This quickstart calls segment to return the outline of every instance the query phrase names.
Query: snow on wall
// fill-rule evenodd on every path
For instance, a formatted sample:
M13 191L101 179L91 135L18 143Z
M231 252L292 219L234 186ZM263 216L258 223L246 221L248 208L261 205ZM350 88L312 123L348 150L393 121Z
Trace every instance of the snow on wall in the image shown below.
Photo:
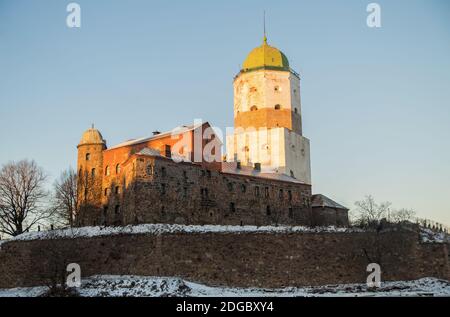
M350 228L338 228L333 226L327 227L317 227L313 228L301 226L244 226L200 225L186 225L164 224L142 224L140 225L132 225L121 227L100 227L102 226L91 227L69 228L49 231L33 232L26 233L7 240L0 241L0 246L4 243L16 241L42 240L64 238L81 238L127 234L152 234L183 233L252 233L316 233L320 232L331 233L339 233L362 232L362 230Z

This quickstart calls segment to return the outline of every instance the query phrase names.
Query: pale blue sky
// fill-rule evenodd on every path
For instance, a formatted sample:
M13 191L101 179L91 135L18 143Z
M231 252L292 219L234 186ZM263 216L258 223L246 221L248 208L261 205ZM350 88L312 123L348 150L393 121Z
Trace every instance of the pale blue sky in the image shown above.
M76 164L76 146L83 131L94 121L110 145L132 138L148 135L154 130L167 130L181 124L191 123L194 118L201 118L223 128L233 124L232 80L249 51L262 42L262 11L266 10L269 43L279 48L288 56L291 66L301 73L304 133L311 140L313 191L327 195L350 207L366 194L373 194L376 199L393 201L394 207L414 208L420 216L450 224L450 2L443 0L414 0L378 1L382 9L382 29L369 29L366 25L366 5L372 1L355 0L339 1L195 1L79 0L82 10L82 29L66 28L66 5L71 1L55 0L28 1L18 0L0 0L0 163L32 157L55 179L63 169Z

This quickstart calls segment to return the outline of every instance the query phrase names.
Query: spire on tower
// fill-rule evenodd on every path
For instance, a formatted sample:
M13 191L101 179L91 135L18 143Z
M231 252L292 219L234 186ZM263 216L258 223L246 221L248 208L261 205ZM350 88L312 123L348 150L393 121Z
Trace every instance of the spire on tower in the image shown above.
M265 9L263 12L263 25L264 35L264 39L263 37L264 44L267 44L266 28L265 15Z

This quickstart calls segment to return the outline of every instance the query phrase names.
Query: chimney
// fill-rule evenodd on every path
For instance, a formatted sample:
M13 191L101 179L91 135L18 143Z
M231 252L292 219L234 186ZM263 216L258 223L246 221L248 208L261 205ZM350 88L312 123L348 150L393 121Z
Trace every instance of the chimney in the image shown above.
M261 163L254 163L254 170L257 171L261 171Z
M236 162L236 167L237 169L241 169L241 162L239 161Z
M156 130L156 131L151 132L153 133L153 136L158 135L162 132Z

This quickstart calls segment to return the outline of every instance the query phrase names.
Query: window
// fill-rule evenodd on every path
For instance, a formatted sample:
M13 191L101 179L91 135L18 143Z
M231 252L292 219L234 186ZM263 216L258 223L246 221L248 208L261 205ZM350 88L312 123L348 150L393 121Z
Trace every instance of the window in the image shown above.
M104 196L108 196L109 192L109 188L105 188L104 192Z
M235 207L235 203L233 202L231 202L230 205L230 212L235 212L236 211Z
M229 182L227 185L229 191L232 192L233 190L233 183Z
M164 178L166 175L166 168L164 167L161 168L161 173Z
M152 175L153 173L153 166L150 164L149 163L146 167L146 174L148 175Z
M288 192L288 198L290 202L292 199L292 192L290 189Z
M91 177L95 177L96 170L94 169L96 168L92 168L91 173Z
M172 146L168 145L163 146L165 147L165 156L168 158L172 157L171 156L171 147Z
M110 170L109 166L106 166L105 169L105 176L109 176L110 174Z
M120 172L120 164L117 164L116 167L116 174L119 174Z
M265 187L265 197L268 198L269 196L269 187Z
M257 111L258 110L257 106L252 106L250 109L250 111Z
M207 174L208 178L211 178L211 171L209 170L207 170Z
M162 195L166 194L166 184L161 184L161 193Z
M291 208L289 208L288 213L289 218L293 218L293 209Z
M266 210L266 215L269 216L271 215L271 209L269 205L267 205Z
M188 189L189 188L185 187L183 189L183 197L186 198L187 198Z
M279 198L282 199L283 199L283 189L280 189L279 192Z
M255 196L258 197L260 196L260 190L258 186L256 186L255 189Z
M298 109L296 108L294 108L294 112L297 114L298 113Z
M204 199L208 198L208 189L206 188L201 188L201 195L202 199Z
M86 153L86 161L89 161L90 159L90 153Z
M242 183L241 188L242 193L245 193L246 191L246 187L244 183L243 185Z
M183 178L186 179L187 179L187 172L185 171L183 171Z
M116 215L120 213L120 205L116 205L115 208L115 213Z
M274 109L276 110L280 110L281 109L281 105L277 104L278 105L275 105Z
M121 187L117 186L115 188L115 194L120 194L120 188Z

